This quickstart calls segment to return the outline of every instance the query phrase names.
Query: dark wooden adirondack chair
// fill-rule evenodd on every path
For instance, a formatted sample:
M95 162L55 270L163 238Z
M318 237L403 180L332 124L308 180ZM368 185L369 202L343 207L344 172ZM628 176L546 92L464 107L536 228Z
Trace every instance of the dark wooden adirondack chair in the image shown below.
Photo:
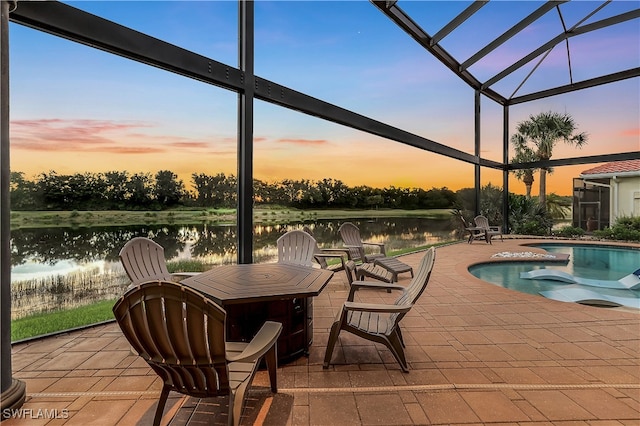
M324 359L324 368L328 368L332 358L333 350L340 334L343 330L371 341L384 344L391 352L405 373L409 370L404 351L404 343L400 327L400 322L424 291L428 283L433 267L435 259L435 249L430 247L421 261L415 276L407 287L401 285L354 281L347 300L338 314L331 328ZM375 304L354 302L355 291L374 288L397 290L402 292L394 304Z
M272 392L277 392L276 372L277 364L276 342L282 328L280 323L267 321L250 343L225 342L225 327L226 311L211 300L194 290L181 284L168 281L151 281L134 286L117 301L113 308L114 315L124 335L135 350L162 379L163 384L153 424L159 426L168 396L171 391L202 398L224 396L229 396L228 425L238 425L246 392L250 385L261 359L265 359L269 374Z

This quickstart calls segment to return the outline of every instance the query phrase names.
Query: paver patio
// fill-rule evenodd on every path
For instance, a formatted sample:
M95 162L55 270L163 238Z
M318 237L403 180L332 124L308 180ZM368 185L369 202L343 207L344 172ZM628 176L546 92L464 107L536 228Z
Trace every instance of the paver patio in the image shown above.
M328 370L321 367L330 324L348 294L345 274L339 271L314 303L314 340L309 356L278 368L279 394L270 394L265 371L257 374L242 420L241 425L344 425L497 424L640 425L640 313L631 310L593 307L561 302L509 290L478 280L466 271L469 264L490 260L494 252L538 250L519 246L536 240L507 239L489 245L482 242L455 244L438 248L434 270L428 288L402 323L410 372L403 373L388 349L343 333ZM2 425L150 425L162 384L142 360L131 354L130 347L115 324L111 323L13 346L13 376L27 382L27 400L20 413L24 419L10 418ZM201 400L171 394L163 421L172 425L226 424L226 399ZM360 292L359 299L374 303L396 297L381 291ZM402 256L402 261L415 267L423 253ZM411 278L400 275L400 285Z

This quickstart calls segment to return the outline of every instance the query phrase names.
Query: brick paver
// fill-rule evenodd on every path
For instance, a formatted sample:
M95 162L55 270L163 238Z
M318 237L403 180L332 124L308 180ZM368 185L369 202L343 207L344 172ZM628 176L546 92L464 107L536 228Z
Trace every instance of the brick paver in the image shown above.
M490 245L480 242L458 244L437 248L434 272L426 291L402 323L410 372L404 374L386 348L347 334L340 335L329 370L321 368L330 325L346 297L348 284L343 273L338 271L326 289L314 302L314 341L309 356L279 367L279 393L273 396L268 390L268 379L263 371L257 373L241 425L314 425L477 424L640 424L640 313L624 309L607 309L554 301L509 290L480 281L466 271L469 264L492 261L491 254L503 251L538 251L521 245L535 241L507 239ZM16 418L3 421L3 426L28 424L69 425L150 424L162 384L141 359L130 353L130 347L115 324L106 324L75 332L13 345L13 375L28 384L24 415L56 414L58 418ZM200 400L172 394L165 410L165 421L173 425L226 424L226 400ZM383 292L362 292L361 300L373 303L392 301L396 295ZM406 264L417 266L422 252L401 257ZM410 277L405 276L398 283L408 284Z

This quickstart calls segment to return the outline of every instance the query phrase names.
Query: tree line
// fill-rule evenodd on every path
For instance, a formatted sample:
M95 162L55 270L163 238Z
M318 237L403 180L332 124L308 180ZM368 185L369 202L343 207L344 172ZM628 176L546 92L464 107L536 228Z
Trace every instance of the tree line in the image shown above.
M54 171L39 174L30 180L26 178L23 172L11 172L10 194L12 210L160 210L179 207L235 208L237 204L237 179L235 175L194 173L190 176L192 189L187 189L183 181L171 170L162 170L155 173L130 173L126 171L114 171L95 173L58 174ZM313 208L345 208L356 209L387 208L410 209L441 209L454 207L457 200L457 193L445 187L426 190L419 188L400 188L396 187L376 188L365 186L351 187L336 179L326 178L318 181L286 179L271 183L253 179L254 200L256 204L306 209Z

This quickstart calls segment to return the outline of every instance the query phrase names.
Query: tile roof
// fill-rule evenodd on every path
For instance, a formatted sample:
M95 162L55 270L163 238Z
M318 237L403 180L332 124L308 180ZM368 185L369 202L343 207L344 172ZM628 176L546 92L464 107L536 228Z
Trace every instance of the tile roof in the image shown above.
M640 159L636 160L630 160L607 163L581 172L581 175L588 175L603 174L616 173L627 172L640 171Z

